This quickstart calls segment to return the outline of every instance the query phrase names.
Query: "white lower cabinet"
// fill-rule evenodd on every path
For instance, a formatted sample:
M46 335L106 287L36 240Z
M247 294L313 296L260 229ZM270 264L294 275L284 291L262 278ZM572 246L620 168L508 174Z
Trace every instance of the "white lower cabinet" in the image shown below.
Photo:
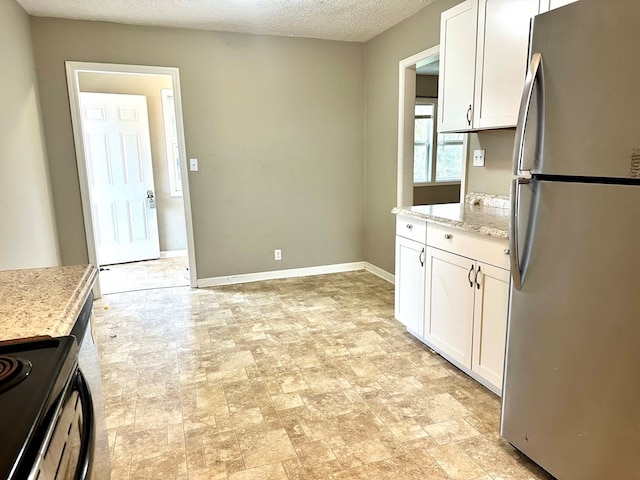
M426 233L427 227L425 221L408 217L398 216L396 222L395 307L395 318L406 326L409 331L420 338L424 335L424 295L425 291L424 284L425 280L424 269L425 265Z
M427 246L425 312L425 339L436 349L464 367L471 368L473 323L474 289L469 285L468 278L473 278L472 272L475 268L475 262L467 258Z
M503 369L504 365L508 311L509 286L510 276L509 271L490 265L477 262L477 280L474 298L472 364L471 369L498 389L502 389Z
M395 318L405 325L409 331L420 336L424 336L424 324L425 264L425 244L399 236L396 236L396 259Z
M429 223L426 226L426 243L396 235L396 270L395 317L407 326L408 331L419 338L445 358L496 393L501 394L506 335L510 275L508 268L507 242ZM397 233L403 232L398 223Z
M505 349L507 315L509 287L509 272L501 268L431 247L427 247L425 311L425 332L424 339L436 350L459 367L470 370L479 376L481 381L497 393L501 390Z

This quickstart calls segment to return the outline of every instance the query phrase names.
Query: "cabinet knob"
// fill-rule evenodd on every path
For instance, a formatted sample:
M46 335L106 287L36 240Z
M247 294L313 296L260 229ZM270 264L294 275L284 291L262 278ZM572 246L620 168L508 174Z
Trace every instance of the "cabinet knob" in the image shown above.
M510 255L510 250L507 248L503 250L503 253L506 255Z
M412 230L413 226L412 224L407 224L406 227L408 230Z
M451 234L446 234L445 233L444 238L448 240L452 239L453 235Z

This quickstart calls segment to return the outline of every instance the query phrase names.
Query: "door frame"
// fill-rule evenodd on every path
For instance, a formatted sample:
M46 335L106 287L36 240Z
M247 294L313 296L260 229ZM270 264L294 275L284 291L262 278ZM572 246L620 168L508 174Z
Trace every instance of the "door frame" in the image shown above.
M193 228L187 163L179 73L179 69L175 67L167 67L66 61L65 64L76 159L80 184L81 201L89 262L99 269L91 208L89 184L85 154L85 146L79 96L79 84L78 73L83 72L150 75L166 75L171 77L174 93L174 101L180 160L180 166L183 174L181 179L182 183L183 203L187 244L187 251L189 267L189 280L191 288L197 288L197 282ZM94 290L96 298L100 298L99 277Z
M413 207L413 165L414 159L413 155L414 137L414 117L416 97L416 64L425 64L440 57L440 44L399 61L398 134L397 177L397 207ZM466 146L461 178L460 193L460 202L464 203L467 185L467 175L468 151Z

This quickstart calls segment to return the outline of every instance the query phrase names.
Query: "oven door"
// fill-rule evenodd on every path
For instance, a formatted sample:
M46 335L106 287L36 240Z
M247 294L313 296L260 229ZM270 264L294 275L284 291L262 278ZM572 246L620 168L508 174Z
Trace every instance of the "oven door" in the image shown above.
M81 371L77 369L72 382L63 396L46 438L48 439L43 447L29 478L41 480L90 480L94 446L94 427L93 404L90 391L86 381Z

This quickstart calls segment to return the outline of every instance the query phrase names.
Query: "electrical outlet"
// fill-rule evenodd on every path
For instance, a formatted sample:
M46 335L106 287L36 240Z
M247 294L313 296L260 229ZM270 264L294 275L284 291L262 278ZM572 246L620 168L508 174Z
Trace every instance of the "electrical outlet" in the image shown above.
M482 167L486 166L485 165L485 150L474 150L473 162L473 166Z
M282 260L282 250L280 249L275 249L274 252L274 257L276 261L278 261Z
M190 171L198 171L198 159L196 158L191 158L189 159Z

